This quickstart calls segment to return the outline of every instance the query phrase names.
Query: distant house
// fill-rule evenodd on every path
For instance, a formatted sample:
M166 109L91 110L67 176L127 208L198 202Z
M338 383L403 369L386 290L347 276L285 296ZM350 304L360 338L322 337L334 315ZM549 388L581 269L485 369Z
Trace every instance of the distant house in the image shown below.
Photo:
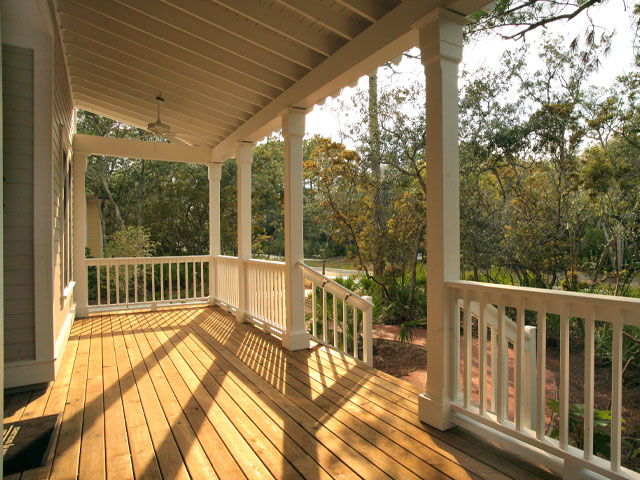
M103 250L104 246L99 207L100 200L93 195L86 194L86 218L85 231L87 254L88 257L97 258L101 258L103 255Z

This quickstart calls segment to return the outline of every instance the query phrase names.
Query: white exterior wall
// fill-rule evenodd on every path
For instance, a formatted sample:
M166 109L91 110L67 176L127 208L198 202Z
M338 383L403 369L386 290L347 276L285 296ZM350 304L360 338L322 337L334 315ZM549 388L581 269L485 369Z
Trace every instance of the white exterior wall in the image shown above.
M4 166L3 170L4 186L3 198L4 210L4 286L7 293L5 304L4 338L5 358L8 362L35 359L34 279L33 238L33 183L34 77L34 53L32 49L17 47L5 44L2 48L3 96L3 128L7 135L4 145Z
M32 224L32 233L10 225L4 230L9 237L21 234L31 236L32 294L33 310L30 321L25 316L10 326L21 333L25 341L21 355L5 365L5 388L53 381L74 317L72 289L66 289L62 282L62 200L63 196L62 149L65 144L70 156L70 140L74 127L74 110L60 42L53 26L52 4L46 0L27 2L19 0L2 0L0 7L2 11L2 44L33 51L33 119L31 128L32 140L25 140L25 147L30 143L32 194L17 199L16 208L24 210L22 222ZM11 104L9 100L2 108L7 112ZM34 329L27 340L28 329ZM10 289L8 293L21 293ZM31 213L27 212L30 204Z

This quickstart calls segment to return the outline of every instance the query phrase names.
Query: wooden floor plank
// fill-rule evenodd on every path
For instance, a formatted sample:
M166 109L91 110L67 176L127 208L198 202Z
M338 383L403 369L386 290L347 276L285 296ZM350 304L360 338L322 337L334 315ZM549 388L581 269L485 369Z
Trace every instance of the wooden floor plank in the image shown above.
M436 465L444 471L457 476L461 475L460 468L468 469L474 474L488 479L501 478L501 474L494 468L474 458L462 453L452 453L446 444L434 440L417 420L417 409L412 412L399 408L398 404L389 401L385 398L377 396L367 389L363 389L361 383L354 384L350 378L342 376L339 383L349 386L341 390L342 397L350 400L346 404L359 402L363 409L373 412L376 418L385 420L387 424L401 432L408 432L412 440L418 438L426 446L436 453L437 457L426 455L432 465ZM282 353L293 365L298 364L302 375L298 378L307 379L322 371L323 389L330 379L335 380L337 373L328 368L316 366L319 370L314 373L310 366L314 364L301 361L306 357L306 352L289 353L279 348L274 342L270 340L267 344L271 350L264 355L271 356ZM246 350L248 355L254 355L254 351L260 350L260 333L255 329L248 338L252 338L250 345ZM406 419L395 417L399 411L417 423L403 421ZM209 334L215 338L218 333L214 330L205 328ZM233 342L234 338L223 331L222 335ZM443 459L455 462L454 466L443 463ZM338 390L345 385L332 385ZM383 405L387 410L379 407L376 402ZM232 320L226 320L227 324L233 325ZM238 328L251 328L240 325ZM216 324L225 323L218 320Z
M103 316L92 321L92 330L89 345L89 354L82 435L81 442L79 472L79 480L98 480L106 478L105 444L105 437L102 366L102 322L106 320Z
M436 451L421 444L398 428L385 422L361 406L374 405L370 400L344 388L339 382L328 378L327 372L322 378L310 369L299 369L293 365L292 357L287 357L291 366L285 372L287 385L300 394L304 398L313 398L313 403L359 434L373 445L384 451L418 476L423 475L428 471L434 479L440 474L457 478L477 478L474 473L469 475L464 468L446 458ZM267 363L267 357L260 357L252 354L251 358L260 364L267 373L278 375ZM492 478L501 478L497 471L491 470ZM278 352L271 352L266 356L275 356Z
M54 479L76 479L78 474L78 467L81 444L87 374L88 370L89 353L92 319L84 319L77 322L79 326L79 342L65 406L54 459L50 476Z
M7 418L18 419L54 413L64 414L52 464L22 473L22 480L52 478L276 478L308 478L314 480L372 478L416 478L505 479L556 478L541 470L528 471L523 459L502 454L498 449L484 448L482 439L457 432L437 432L417 420L417 389L324 347L294 352L283 350L279 341L248 324L240 324L219 309L194 307L93 316L75 321L54 383L31 393L6 397Z
M171 426L165 415L152 383L143 358L139 350L129 323L129 314L125 314L122 320L123 324L122 329L127 351L146 420L146 424L152 440L155 454L164 478L181 479L189 478L188 472L171 430Z
M74 367L81 334L84 324L78 321L73 324L56 379L47 389L44 395L35 399L25 410L25 414L32 418L43 415L62 414L65 406ZM49 478L53 462L51 461L41 467L23 472L21 478L24 480L37 480ZM59 431L52 445L53 452L57 451L57 445L59 437Z
M276 442L284 436L284 432L270 432L276 435L268 438L255 424L251 414L247 415L234 401L216 380L226 373L214 366L212 372L204 372L200 371L201 375L197 375L192 369L193 357L191 363L187 362L183 354L190 354L182 349L178 351L166 333L177 340L177 332L170 330L166 326L155 331L156 339L151 341L158 345L162 342L163 347L173 361L175 370L174 377L179 371L192 396L217 424L221 417L225 417L236 429L236 439L234 443L238 444L241 439L245 440L242 444L243 450L252 449L259 459L268 469L275 478L301 478L297 471L278 451L272 442ZM246 452L237 452L241 458L246 456ZM181 382L171 382L174 387ZM216 409L214 403L218 405Z
M102 329L102 370L104 390L104 415L105 433L106 467L107 477L128 480L134 478L132 463L123 405L123 396L120 386L119 375L111 324L111 317L106 315L100 318Z
M160 470L144 412L127 352L124 336L125 315L114 315L110 317L109 326L110 337L113 342L117 370L129 445L131 453L131 461L135 478L161 478Z
M323 423L341 435L352 445L358 445L359 451L368 451L375 462L392 476L401 475L404 479L428 474L432 478L448 478L447 474L439 471L413 453L418 444L411 441L407 448L402 447L364 422L357 416L343 409L342 405L347 397L340 396L331 391L330 387L321 386L317 391L313 391L308 384L308 378L298 372L292 367L279 372L270 367L267 357L281 360L275 363L290 365L285 361L281 361L284 357L280 351L272 351L265 357L255 354L256 344L245 350L245 354L254 364L254 370L260 369L264 374L276 381L280 380L286 383L288 396L296 401L305 410L314 412L316 418L323 419ZM231 336L225 345L239 351L244 347ZM431 455L431 460L443 463L443 457ZM467 472L458 467L454 472L459 477ZM360 436L355 436L347 432L352 431ZM424 448L421 454L430 453ZM446 462L445 466L452 467L454 466ZM335 402L331 401L332 396Z
M18 422L21 419L24 411L28 404L32 394L32 391L25 391L10 395L5 398L4 423Z
M265 434L269 434L270 438L276 438L279 433L273 433L274 429L285 433L291 440L286 439L279 445L283 454L303 473L306 478L323 478L326 471L334 478L360 478L343 463L328 449L316 440L313 435L296 422L296 415L289 417L290 409L286 408L281 408L282 402L275 401L267 395L240 372L232 369L224 369L224 376L220 375L216 377L217 383L231 395L244 410L252 412L251 418L258 422ZM209 354L199 346L193 338L180 331L175 332L181 337L177 348L188 348L199 361L205 370L210 371L215 362ZM311 457L312 462L306 460ZM318 470L318 465L323 468Z
M141 334L134 324L135 315L127 315L128 327L131 334L125 337L137 384L141 392L143 405L162 472L165 477L176 478L182 475L193 478L216 478L215 472L186 418L167 381L166 377L159 366L153 351L140 339Z
M311 402L306 403L301 407L289 397L295 393L288 390L284 384L271 384L242 361L242 352L231 353L224 348L216 348L216 341L208 338L209 344L209 349L213 349L212 353L221 355L216 361L225 362L225 368L234 368L241 371L276 401L286 405L287 411L297 414L296 421L315 434L316 438L337 455L344 462L352 465L359 475L369 478L391 478L390 472L404 470L393 463L386 454L376 455L371 452L360 452L351 442L362 445L358 436L348 429L335 425L331 418L326 419L329 427L322 421L318 421L318 412ZM387 473L380 469L380 465L387 469ZM188 330L193 331L192 326L185 326ZM379 464L375 466L374 461Z

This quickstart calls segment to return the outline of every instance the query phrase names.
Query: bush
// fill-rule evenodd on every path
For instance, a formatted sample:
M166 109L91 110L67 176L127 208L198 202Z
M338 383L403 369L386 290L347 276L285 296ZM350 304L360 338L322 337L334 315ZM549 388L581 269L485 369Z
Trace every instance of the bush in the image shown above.
M138 226L127 226L111 234L106 241L105 250L105 257L149 257L153 255L157 247L157 243L150 240L150 234L144 227Z

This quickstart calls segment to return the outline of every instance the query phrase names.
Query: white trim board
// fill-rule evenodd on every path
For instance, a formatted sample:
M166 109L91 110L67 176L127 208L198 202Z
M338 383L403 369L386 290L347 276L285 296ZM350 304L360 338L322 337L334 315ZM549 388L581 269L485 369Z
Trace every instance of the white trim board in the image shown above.
M87 152L88 154L154 160L206 164L210 162L210 148L158 142L137 140L131 140L82 134L75 134L73 142L73 151Z

